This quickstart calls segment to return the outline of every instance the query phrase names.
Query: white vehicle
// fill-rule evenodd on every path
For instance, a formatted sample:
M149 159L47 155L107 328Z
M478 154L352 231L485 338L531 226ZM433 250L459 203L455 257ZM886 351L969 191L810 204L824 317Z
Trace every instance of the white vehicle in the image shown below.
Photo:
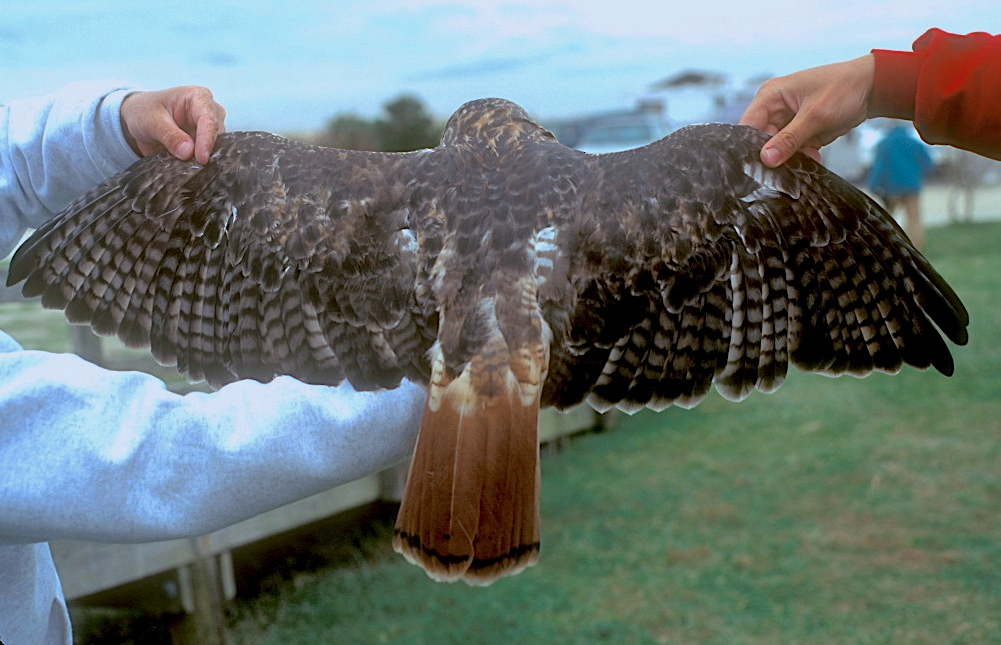
M621 151L643 146L658 140L670 133L671 129L663 120L645 112L634 114L603 118L596 121L585 131L575 147L582 151L595 154Z

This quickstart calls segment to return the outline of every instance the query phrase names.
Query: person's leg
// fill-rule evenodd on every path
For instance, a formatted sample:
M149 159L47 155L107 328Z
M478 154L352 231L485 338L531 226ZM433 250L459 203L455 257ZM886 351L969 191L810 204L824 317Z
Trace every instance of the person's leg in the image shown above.
M919 250L923 250L924 246L924 230L921 215L919 194L915 193L902 196L899 199L901 204L904 208L906 216L906 230L914 246Z

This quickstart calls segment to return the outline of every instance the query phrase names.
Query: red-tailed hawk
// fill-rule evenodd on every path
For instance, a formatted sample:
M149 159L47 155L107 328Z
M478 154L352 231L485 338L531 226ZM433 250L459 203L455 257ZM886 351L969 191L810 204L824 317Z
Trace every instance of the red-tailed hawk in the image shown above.
M389 155L313 147L262 133L225 133L207 166L177 160L164 153L144 159L79 199L21 246L11 263L10 283L25 281L23 292L104 334L116 334L131 346L149 346L157 360L217 386L239 378L269 379L284 373L312 383L336 384L346 377L356 388L393 388L405 377L428 385L425 414L396 528L394 547L437 579L485 584L535 563L540 545L537 417L540 406L566 408L585 401L599 409L696 405L713 385L730 400L779 387L791 363L804 370L858 376L908 365L953 373L953 360L940 332L959 345L967 341L968 314L959 299L879 205L804 155L773 171L758 162L765 135L749 128L718 124L687 127L645 148L595 156L564 147L511 102L490 98L465 104L450 119L437 149Z

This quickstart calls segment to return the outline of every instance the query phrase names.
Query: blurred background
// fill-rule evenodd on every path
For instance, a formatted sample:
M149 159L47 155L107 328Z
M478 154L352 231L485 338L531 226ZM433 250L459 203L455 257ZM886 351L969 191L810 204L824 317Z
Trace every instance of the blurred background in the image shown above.
M806 0L763 0L756 2L653 3L642 0L616 2L549 0L539 2L415 0L317 2L302 0L248 3L233 1L157 3L17 1L0 2L0 99L44 93L77 79L113 78L153 89L188 83L209 86L228 110L229 129L260 129L337 146L387 149L433 145L447 117L466 100L496 95L519 103L566 144L596 153L639 146L693 121L736 121L764 78L854 57L876 48L907 49L931 25L962 34L1001 26L1001 7L990 0L958 0L945 9L933 0L850 0L834 3ZM879 124L867 124L857 135L839 143L825 158L833 169L852 179L861 179L879 135ZM370 130L381 121L416 131L387 142Z
M1001 7L991 0L958 0L945 9L933 0L847 0L836 4L811 0L714 1L697 3L654 3L646 1L546 0L541 2L416 0L317 2L306 0L247 3L230 0L170 3L77 2L1 0L0 5L0 100L44 93L77 79L113 78L153 89L189 83L207 85L228 109L228 129L268 131L342 147L392 149L433 145L449 115L466 100L496 95L518 102L566 144L597 153L643 145L689 122L737 120L762 80L808 67L852 58L875 48L905 49L931 25L959 33L996 29L1001 23ZM863 177L879 134L880 124L870 124L829 150L826 159L834 170L856 181ZM370 130L381 120L412 132L387 143Z
M210 86L228 108L230 129L264 129L283 133L315 131L340 112L374 118L386 100L403 92L421 97L431 114L444 119L466 100L496 95L519 103L539 119L556 120L629 107L650 97L665 102L665 114L673 123L705 118L712 110L706 102L752 90L762 77L859 56L874 47L908 49L915 38L932 25L960 33L996 29L1001 22L1001 7L991 0L956 0L947 7L932 0L847 0L835 3L807 0L674 2L573 0L511 1L414 0L314 2L306 0L249 3L225 0L211 2L133 3L106 1L0 1L0 63L3 98L43 93L75 79L115 78L154 88L193 83ZM707 73L703 81L672 86L664 81L691 70Z

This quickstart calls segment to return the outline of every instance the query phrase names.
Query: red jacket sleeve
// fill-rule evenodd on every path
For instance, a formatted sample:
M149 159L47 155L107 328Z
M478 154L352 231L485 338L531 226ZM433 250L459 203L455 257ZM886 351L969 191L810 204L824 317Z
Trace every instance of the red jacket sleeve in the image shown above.
M1001 160L1001 36L979 33L964 35L951 34L938 29L931 29L915 41L912 52L881 50L873 50L876 64L874 84L869 106L869 116L885 116L913 120L917 130L925 141L936 144L949 144Z

